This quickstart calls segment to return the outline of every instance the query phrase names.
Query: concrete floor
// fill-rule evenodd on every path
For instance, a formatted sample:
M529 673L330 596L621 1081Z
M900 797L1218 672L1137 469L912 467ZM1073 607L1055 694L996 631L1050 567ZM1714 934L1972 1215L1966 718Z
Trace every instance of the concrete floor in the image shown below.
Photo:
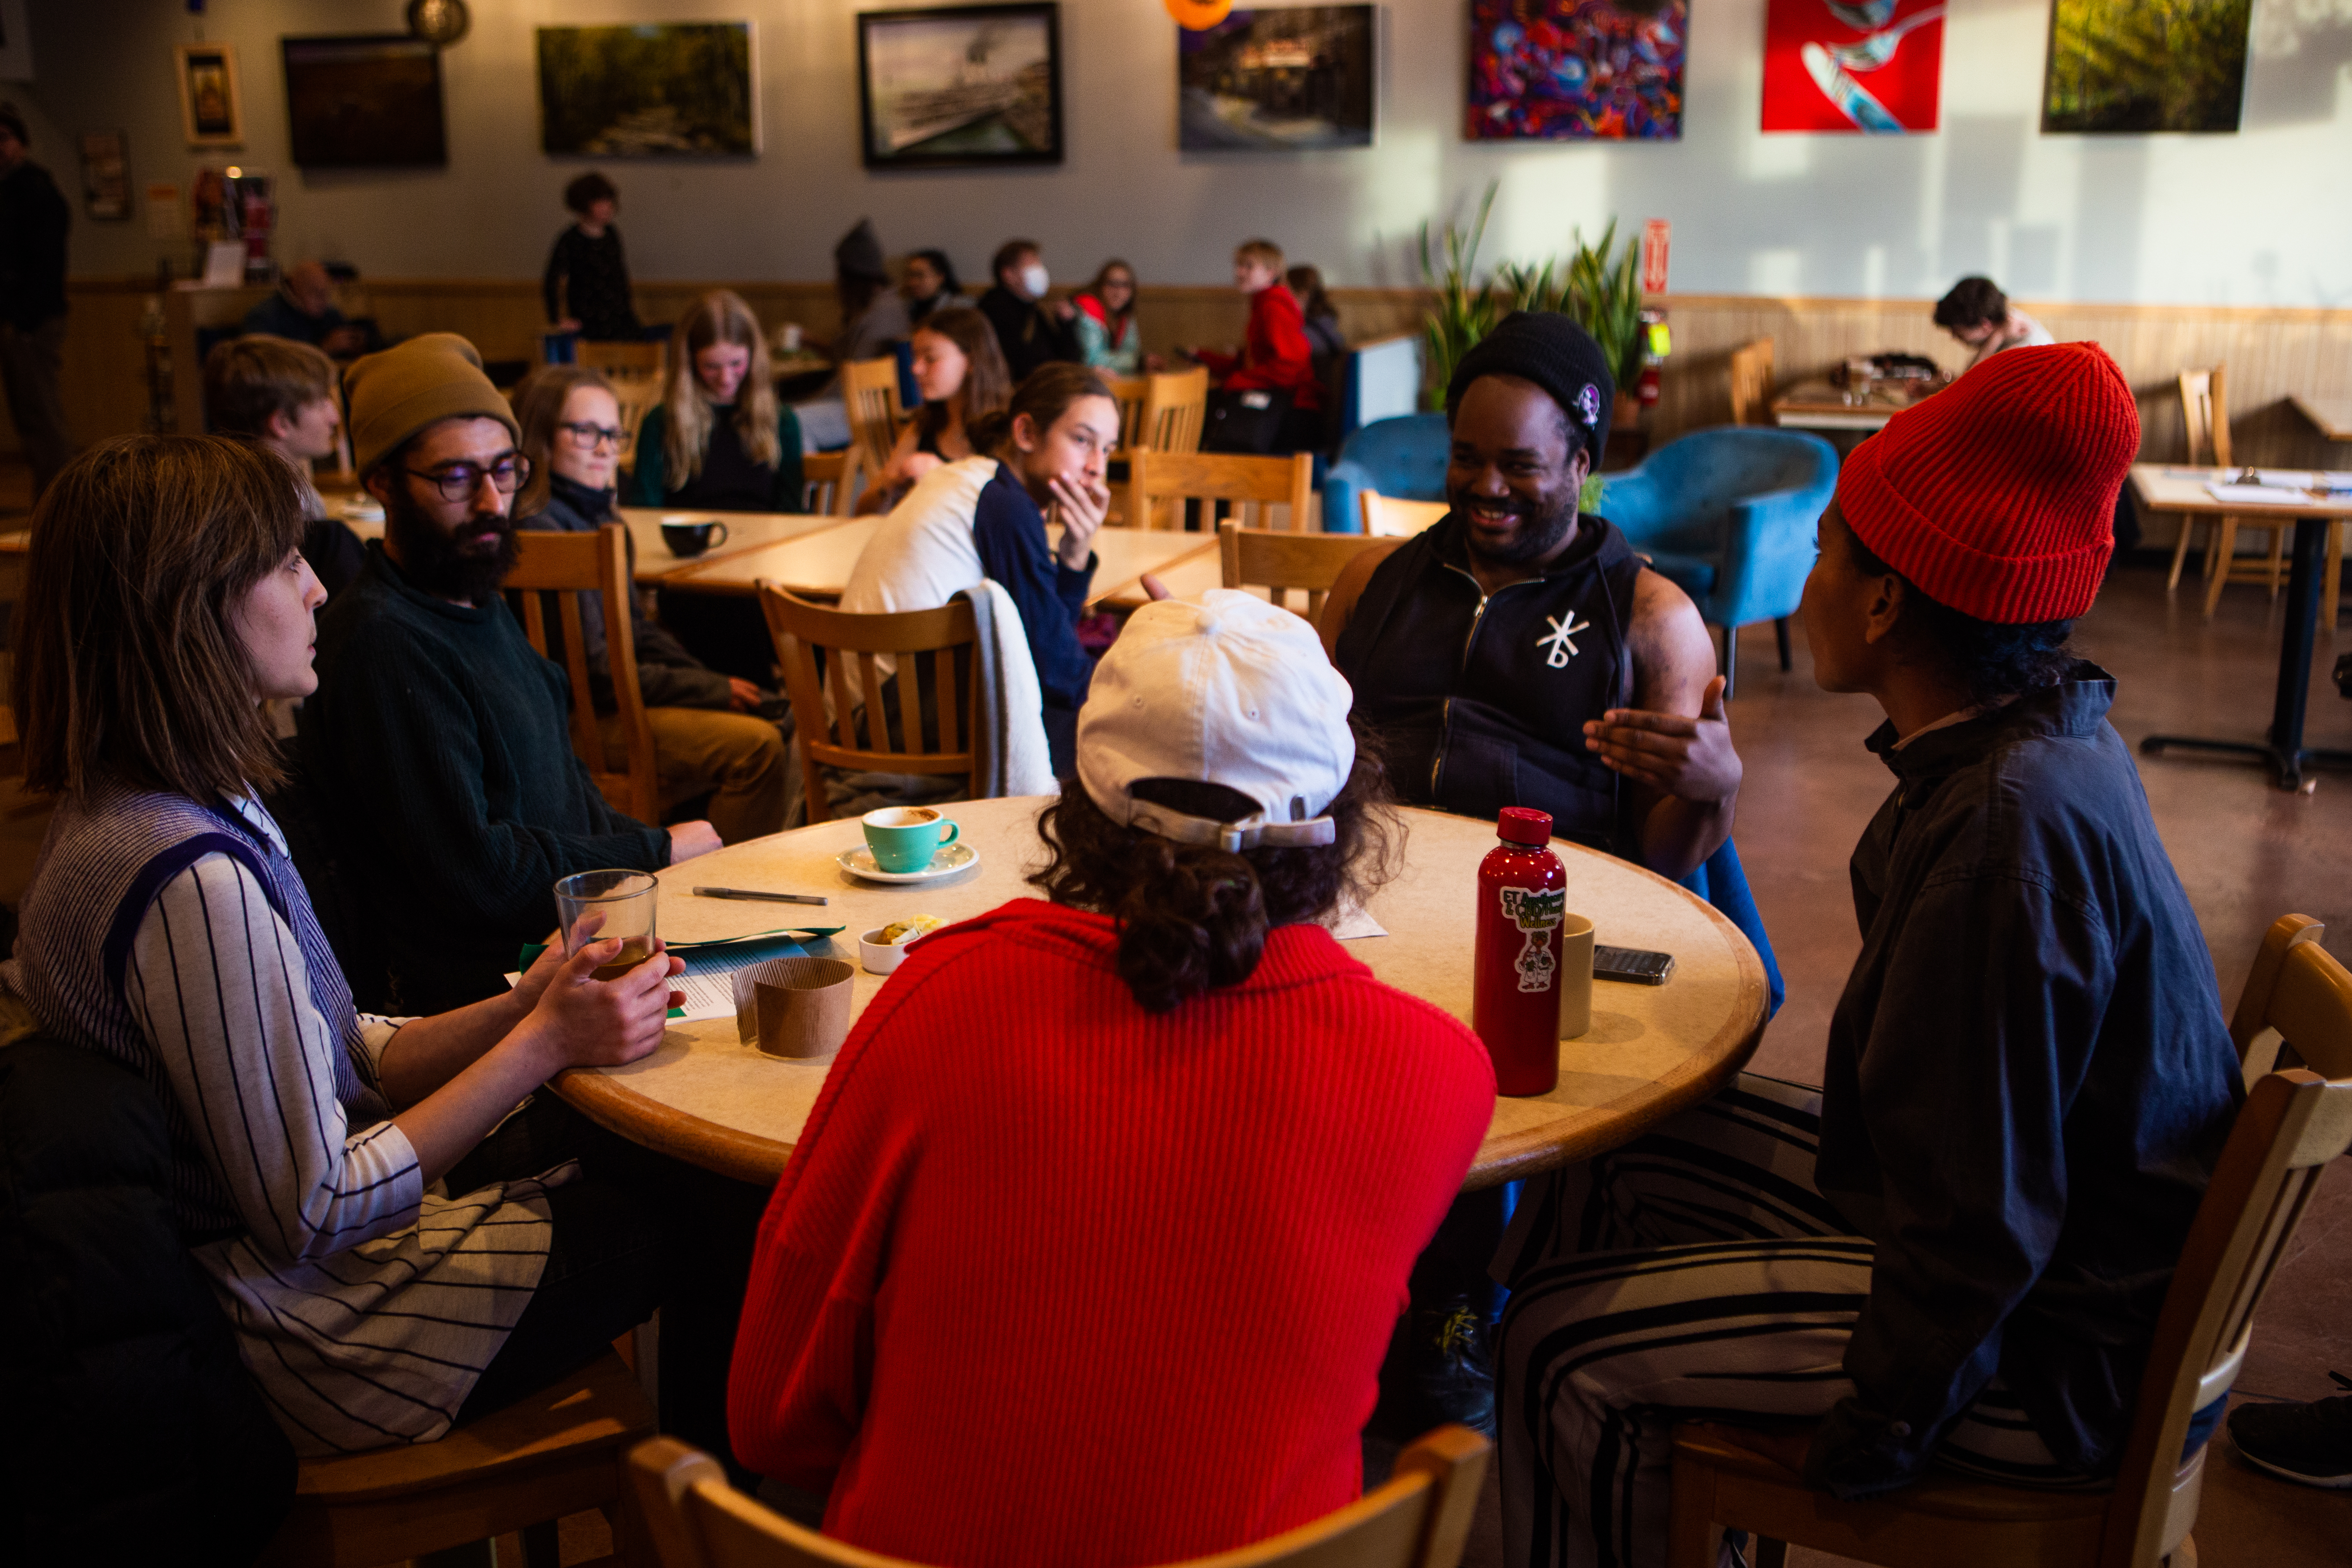
M1731 723L1748 769L1737 838L1790 991L1755 1059L1759 1071L1817 1082L1828 1018L1859 945L1845 872L1851 847L1889 788L1889 774L1860 744L1880 718L1869 698L1824 694L1813 685L1801 630L1791 672L1778 670L1768 630L1753 628L1743 641ZM2328 950L2352 962L2352 774L2321 774L2307 794L2279 793L2252 767L2175 758L2140 759L2140 772L2158 826L2203 928L2225 1003L2233 1003L2263 931L2276 914L2298 910L2328 922ZM2157 731L2256 739L2267 724L2274 682L2281 614L2258 588L2231 587L2210 624L2189 590L2168 596L2160 569L2136 564L2117 571L2077 636L2082 650L2114 672L2120 685L2113 721L2127 742ZM2238 1399L2308 1399L2335 1393L2326 1372L2352 1366L2352 1172L2330 1171L2259 1316ZM2285 1484L2234 1460L2223 1437L2208 1474L2196 1542L2205 1568L2318 1568L2352 1560L2352 1493L2327 1493ZM27 876L45 814L0 785L0 902L14 903ZM2337 650L2352 648L2352 632L2321 636L2306 743L2352 750L2352 703L2338 700L2326 676ZM1498 1497L1490 1479L1465 1568L1501 1568ZM600 1519L566 1521L564 1560L577 1563L608 1550ZM0 461L0 520L24 508L29 487L22 466ZM1798 1551L1790 1559L1809 1568L1838 1561Z

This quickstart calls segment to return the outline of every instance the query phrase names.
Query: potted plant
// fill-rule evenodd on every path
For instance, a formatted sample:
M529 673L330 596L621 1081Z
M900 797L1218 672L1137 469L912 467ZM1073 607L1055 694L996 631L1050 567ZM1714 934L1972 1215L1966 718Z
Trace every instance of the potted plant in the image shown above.
M1641 318L1643 296L1640 281L1640 240L1631 237L1612 263L1615 223L1612 219L1596 246L1586 246L1577 230L1565 279L1566 303L1559 308L1584 327L1600 346L1620 390L1612 424L1630 426L1638 416L1639 403L1622 395L1637 384L1643 366L1644 330Z
M1435 304L1423 326L1433 385L1426 395L1432 410L1443 407L1444 391L1460 360L1500 319L1503 311L1490 285L1475 279L1475 259L1499 183L1490 183L1479 205L1475 223L1465 234L1458 225L1448 223L1442 234L1443 266L1439 264L1426 221L1421 227L1421 263L1424 281L1435 296Z

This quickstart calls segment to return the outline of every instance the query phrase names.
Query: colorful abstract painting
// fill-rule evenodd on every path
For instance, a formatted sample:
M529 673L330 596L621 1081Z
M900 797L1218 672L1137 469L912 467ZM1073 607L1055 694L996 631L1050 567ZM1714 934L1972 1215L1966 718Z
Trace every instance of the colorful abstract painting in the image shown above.
M1945 0L1768 0L1761 122L1762 131L1894 134L1936 131L1938 125Z
M1465 133L1469 140L1561 139L1678 139L1682 129L1688 0L1472 0L1470 68Z
M2240 128L2252 12L2251 0L2054 0L2046 73L2042 128L2045 132L2234 132Z

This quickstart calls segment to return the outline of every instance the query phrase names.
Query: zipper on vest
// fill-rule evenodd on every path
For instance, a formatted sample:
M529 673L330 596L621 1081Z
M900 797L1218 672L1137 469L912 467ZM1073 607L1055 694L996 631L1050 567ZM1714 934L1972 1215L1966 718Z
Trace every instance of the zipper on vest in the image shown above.
M1457 659L1457 676L1465 670L1486 609L1492 598L1511 587L1546 581L1540 576L1506 584L1490 595L1472 573L1449 563L1440 562L1439 565L1470 582L1479 595L1479 602ZM1450 738L1451 713L1454 699L1449 696L1442 703L1440 736L1433 755L1430 782L1430 795L1433 805L1438 801L1438 787Z

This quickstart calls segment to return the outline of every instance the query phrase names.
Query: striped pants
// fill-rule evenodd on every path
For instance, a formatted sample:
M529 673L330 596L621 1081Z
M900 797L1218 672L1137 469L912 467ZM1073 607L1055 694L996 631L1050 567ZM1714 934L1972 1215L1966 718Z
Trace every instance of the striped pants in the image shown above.
M1650 1567L1663 1563L1669 1532L1671 1431L1685 1418L1756 1425L1819 1418L1854 1389L1841 1365L1851 1328L1870 1290L1873 1243L1856 1236L1814 1186L1820 1091L1745 1074L1725 1090L1615 1152L1528 1184L1497 1258L1495 1275L1512 1291L1500 1328L1496 1386L1506 1562L1527 1568ZM2013 1485L2086 1485L2056 1460L1998 1379L1945 1435L1938 1462Z

